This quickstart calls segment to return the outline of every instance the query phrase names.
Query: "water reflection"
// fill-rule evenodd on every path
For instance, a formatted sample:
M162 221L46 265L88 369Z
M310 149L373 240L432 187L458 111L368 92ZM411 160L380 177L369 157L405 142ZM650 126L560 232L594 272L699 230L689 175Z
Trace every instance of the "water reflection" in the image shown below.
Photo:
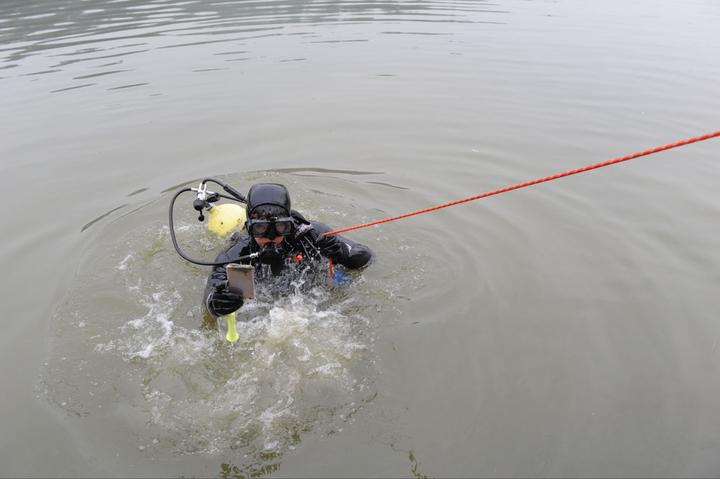
M16 68L24 58L44 55L48 58L66 58L40 70L24 73L34 75L57 73L59 68L75 63L133 55L151 50L246 41L270 36L299 35L307 44L369 42L367 32L364 38L318 39L315 27L360 24L393 25L391 29L382 29L381 34L428 35L451 35L443 23L499 23L507 11L494 9L486 2L441 1L408 3L399 1L315 2L264 1L260 2L229 1L223 2L122 0L109 2L60 0L49 2L11 0L0 3L0 52L2 56L0 68ZM249 48L216 51L214 55L248 55ZM243 61L247 58L226 58L225 61ZM107 76L124 70L116 70L100 73ZM303 25L302 31L294 31L292 25ZM427 25L423 31L416 30L420 25ZM402 27L406 24L412 24L411 30Z

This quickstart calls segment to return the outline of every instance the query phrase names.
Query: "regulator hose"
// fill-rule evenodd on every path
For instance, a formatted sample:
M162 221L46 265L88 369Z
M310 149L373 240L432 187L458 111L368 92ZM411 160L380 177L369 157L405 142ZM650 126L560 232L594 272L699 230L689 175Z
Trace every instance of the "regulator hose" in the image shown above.
M230 263L235 263L241 261L252 259L257 257L257 253L242 256L231 261L217 262L211 262L201 261L191 258L182 251L178 244L175 233L174 224L174 205L177 199L182 193L189 192L194 192L192 188L184 188L175 193L170 203L169 210L169 222L170 236L174 247L176 251L182 258L191 263L202 266L224 266ZM203 180L203 182L212 181L220 184L223 188L234 196L237 194L239 197L231 197L220 194L216 194L220 197L231 200L240 202L244 202L244 197L235 191L230 187L214 180ZM234 191L229 191L229 189Z

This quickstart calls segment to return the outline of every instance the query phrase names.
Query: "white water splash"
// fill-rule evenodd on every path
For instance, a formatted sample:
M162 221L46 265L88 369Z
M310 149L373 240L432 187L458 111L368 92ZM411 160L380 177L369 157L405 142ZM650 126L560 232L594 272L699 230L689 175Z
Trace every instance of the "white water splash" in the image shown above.
M355 305L352 300L342 301L333 298L333 291L318 287L302 292L302 280L294 284L294 293L273 300L271 295L258 295L265 300L248 301L238 315L239 343L231 344L222 339L222 331L200 330L197 324L187 324L187 319L201 316L200 302L193 304L176 289L167 289L167 283L153 281L152 275L144 274L158 258L159 241L151 250L149 263L132 259L140 255L128 254L119 267L129 295L136 297L145 312L127 319L118 329L118 337L97 344L95 351L106 356L117 355L139 372L143 382L138 386L150 416L150 423L160 428L157 434L173 444L176 452L187 453L218 454L231 449L244 448L251 456L280 454L299 443L301 434L317 428L335 428L334 423L347 421L348 409L362 403L369 393L368 385L372 380L367 354L371 346L368 320L357 314L349 314Z
M129 262L134 259L134 257L131 253L125 256L125 257L118 265L116 268L119 271L123 271L127 270Z
M265 315L256 315L247 322L237 325L242 341L234 345L208 338L204 341L188 338L187 331L177 330L174 335L173 345L184 343L195 347L171 348L172 353L162 357L162 371L149 382L144 396L151 406L153 423L161 426L180 439L177 445L184 452L214 454L230 448L246 447L250 450L279 453L298 442L300 434L347 412L347 405L362 401L368 376L361 372L369 346L354 337L353 329L359 325L368 326L364 319L346 316L336 310L320 310L317 303L306 296L295 294L270 307ZM175 371L183 385L183 394L177 394L180 383L171 379L166 372L171 370ZM147 347L155 344L151 335L145 339Z
M100 352L106 352L114 350L121 352L126 359L140 358L148 359L158 350L171 345L171 340L174 324L171 318L174 312L174 307L181 299L180 292L174 291L170 292L160 292L152 293L149 298L141 302L147 309L147 313L142 317L129 320L126 324L120 327L120 338L96 345L96 350ZM129 291L138 291L140 287L134 286Z

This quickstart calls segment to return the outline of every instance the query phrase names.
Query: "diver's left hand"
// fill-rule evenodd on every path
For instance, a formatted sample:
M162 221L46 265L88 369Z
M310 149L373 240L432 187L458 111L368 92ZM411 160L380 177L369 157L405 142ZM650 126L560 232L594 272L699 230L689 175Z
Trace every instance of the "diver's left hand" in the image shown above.
M346 250L341 241L334 235L327 235L329 236L324 236L318 239L317 244L322 255L331 259L336 263L340 263L345 260L347 255Z

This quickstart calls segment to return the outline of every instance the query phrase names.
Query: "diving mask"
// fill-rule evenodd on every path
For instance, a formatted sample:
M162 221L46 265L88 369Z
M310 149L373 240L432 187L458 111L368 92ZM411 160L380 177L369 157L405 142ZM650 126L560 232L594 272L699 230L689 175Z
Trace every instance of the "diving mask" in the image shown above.
M255 238L265 238L272 239L278 236L286 236L291 234L293 226L292 218L288 217L281 218L271 218L267 220L253 219L247 221L247 228L250 235Z

